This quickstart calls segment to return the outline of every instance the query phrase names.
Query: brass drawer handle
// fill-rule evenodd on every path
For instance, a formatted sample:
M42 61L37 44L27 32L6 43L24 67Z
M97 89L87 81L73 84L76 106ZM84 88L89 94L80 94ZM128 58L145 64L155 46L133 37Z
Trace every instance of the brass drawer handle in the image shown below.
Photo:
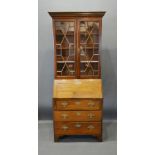
M92 125L90 125L86 128L90 129L94 129L95 127Z
M95 114L91 113L88 114L89 119L93 119L95 116Z
M63 125L62 128L64 130L66 130L70 128L66 125Z
M76 115L79 116L82 114L80 112L76 112Z
M68 104L68 102L65 102L65 101L60 104L64 107L66 107Z
M75 103L76 105L80 105L80 101L76 101Z
M77 128L80 128L81 126L82 125L78 123L74 126Z
M66 119L68 116L68 114L64 114L66 113L60 115L64 118L62 119Z
M95 104L93 101L89 101L88 104L88 106L92 107L96 105Z

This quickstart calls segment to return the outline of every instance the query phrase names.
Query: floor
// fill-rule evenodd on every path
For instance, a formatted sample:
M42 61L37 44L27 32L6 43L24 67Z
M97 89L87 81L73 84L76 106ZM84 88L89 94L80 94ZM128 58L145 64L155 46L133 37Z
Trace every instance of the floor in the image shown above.
M114 120L108 120L103 122L104 126L103 127L104 131L103 132L103 136L104 142L96 142L96 139L95 139L91 137L66 137L62 139L61 140L60 142L56 143L54 142L53 131L53 123L50 121L39 121L38 128L38 144L39 150L38 148L39 153L37 154L42 155L116 155L117 153L117 122ZM84 142L87 141L89 142Z

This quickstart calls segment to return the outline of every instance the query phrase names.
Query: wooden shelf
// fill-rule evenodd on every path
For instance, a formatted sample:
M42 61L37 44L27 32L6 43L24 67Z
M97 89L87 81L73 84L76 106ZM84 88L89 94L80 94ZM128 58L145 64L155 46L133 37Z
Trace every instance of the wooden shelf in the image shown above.
M68 61L55 61L58 63L75 63L75 61L70 61L66 60Z
M66 36L74 36L74 32L72 33L71 33L68 34L67 32ZM62 33L56 33L56 35L59 35L64 36L64 34Z
M92 54L95 56L99 56L99 54ZM85 56L85 54L80 54L81 56Z
M62 48L55 48L61 50L66 50L71 49L69 50L74 50L75 48L64 47Z
M89 44L94 45L99 45L99 43L84 43L82 44L91 45Z
M80 35L89 35L87 32L80 32ZM90 33L90 35L95 35L99 35L99 33Z
M55 72L61 73L63 71L57 71ZM76 71L71 71L71 70L68 72L73 72L74 73Z
M87 62L94 63L99 63L99 61L80 61L80 63L89 63Z
M95 49L99 49L99 47L83 47L83 49L93 49L91 50Z

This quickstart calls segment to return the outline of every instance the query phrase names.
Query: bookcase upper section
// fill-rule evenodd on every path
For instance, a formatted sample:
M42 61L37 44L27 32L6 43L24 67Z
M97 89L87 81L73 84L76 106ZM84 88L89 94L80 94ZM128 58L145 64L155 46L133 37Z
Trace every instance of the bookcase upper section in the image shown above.
M101 44L102 24L102 17L104 16L105 12L49 12L49 13L53 20L54 50L54 60L55 78L58 79L78 79L76 78L83 79L98 79L102 76L101 75L100 54L102 50Z

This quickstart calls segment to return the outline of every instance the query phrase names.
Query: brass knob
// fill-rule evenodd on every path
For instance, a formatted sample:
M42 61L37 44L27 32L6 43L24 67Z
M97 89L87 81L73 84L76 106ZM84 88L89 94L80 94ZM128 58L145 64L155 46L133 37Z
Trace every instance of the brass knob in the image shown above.
M64 113L60 115L64 118L62 119L66 119L68 116L69 115Z
M89 119L93 119L95 116L95 114L91 113L88 114Z
M80 105L80 101L76 101L75 103L76 105Z
M77 128L80 128L81 126L82 125L78 123L74 126Z
M63 125L62 128L64 130L66 130L70 128L66 125Z
M76 115L79 116L82 114L80 112L76 112Z
M93 101L89 101L88 104L88 106L92 106L91 107L95 106L95 103Z
M65 101L60 104L64 107L66 107L68 104L68 102Z
M95 127L92 125L90 125L86 128L90 129L94 129Z

